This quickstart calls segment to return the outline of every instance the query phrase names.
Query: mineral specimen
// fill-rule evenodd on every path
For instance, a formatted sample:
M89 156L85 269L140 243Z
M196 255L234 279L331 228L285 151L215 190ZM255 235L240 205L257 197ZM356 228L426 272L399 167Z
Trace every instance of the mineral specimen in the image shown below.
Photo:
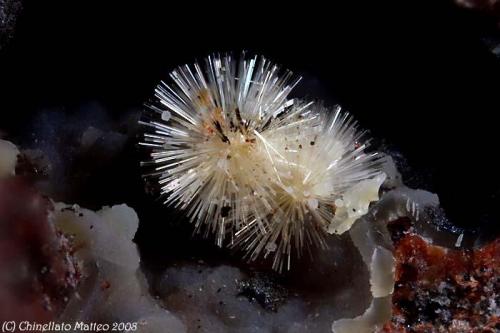
M339 108L331 110L321 106L310 107L314 103L286 99L299 80L289 71L280 71L278 67L262 57L233 59L231 55L207 57L204 70L198 63L179 67L170 74L174 84L161 83L156 90L157 101L151 105L142 122L146 129L142 145L149 149L151 160L143 163L152 167L151 176L157 177L165 203L186 211L197 231L216 235L216 242L221 247L228 238L231 246L241 248L252 261L264 255L272 257L272 267L276 270L290 269L292 251L299 256L311 247L325 247L326 229L339 234L348 230L356 218L366 213L369 203L378 198L378 188L383 181L378 165L377 153L367 153L368 141L351 116Z

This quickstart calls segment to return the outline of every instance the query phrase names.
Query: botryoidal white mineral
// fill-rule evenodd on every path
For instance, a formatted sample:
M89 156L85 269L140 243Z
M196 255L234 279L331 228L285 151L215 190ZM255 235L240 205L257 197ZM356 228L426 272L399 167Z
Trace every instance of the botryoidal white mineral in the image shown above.
M214 234L218 245L222 246L227 238L230 246L242 249L248 258L254 260L260 256L272 256L274 270L290 269L290 259L293 251L299 256L311 246L326 247L324 239L328 231L340 234L346 231L356 219L366 213L370 202L378 199L378 188L384 180L377 153L365 153L368 141L351 116L339 108L331 110L313 103L288 99L289 93L300 80L287 70L283 71L263 57L233 59L230 55L220 56L208 56L204 69L197 62L192 66L185 65L171 72L172 84L161 83L156 89L157 102L150 106L141 123L147 127L141 145L150 148L151 160L142 164L152 166L152 172L146 175L157 177L166 204L185 211L195 225L196 230L206 235Z
M0 139L0 179L15 175L15 169L19 152L18 148L12 143L8 141Z
M138 227L139 220L136 211L124 204L107 207L95 212L75 205L69 205L62 203L54 203L54 210L50 216L50 220L57 229L72 237L74 242L79 245L74 254L80 263L83 279L75 293L69 300L64 311L58 319L62 322L84 322L123 323L124 327L119 331L148 333L159 332L185 332L185 328L181 320L168 311L160 307L149 293L145 278L139 266L140 260L136 246L132 240Z

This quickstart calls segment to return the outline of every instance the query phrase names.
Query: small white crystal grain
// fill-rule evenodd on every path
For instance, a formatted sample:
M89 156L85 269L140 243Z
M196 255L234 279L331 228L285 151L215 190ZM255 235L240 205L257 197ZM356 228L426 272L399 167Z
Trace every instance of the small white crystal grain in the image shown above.
M168 111L163 111L161 115L161 119L164 121L169 121L171 117L171 113Z

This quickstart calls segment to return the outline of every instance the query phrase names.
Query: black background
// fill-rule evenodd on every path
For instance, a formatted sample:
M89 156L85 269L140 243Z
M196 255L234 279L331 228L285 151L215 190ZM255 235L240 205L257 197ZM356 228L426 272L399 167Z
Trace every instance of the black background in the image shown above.
M175 66L190 62L211 52L247 50L264 55L304 76L304 84L295 94L302 97L307 93L325 99L330 103L338 102L351 111L376 138L383 138L403 154L418 176L413 185L437 192L448 215L454 223L467 226L483 225L495 228L499 218L499 149L497 113L500 109L500 63L480 39L495 32L494 20L457 8L451 3L430 4L414 1L365 5L361 2L351 2L353 7L324 5L316 6L309 1L271 7L270 3L242 2L225 3L219 2L152 2L32 1L27 3L19 19L15 37L0 55L0 128L16 134L39 109L58 106L67 111L89 100L101 102L113 115L131 107L140 107L152 94L153 88Z

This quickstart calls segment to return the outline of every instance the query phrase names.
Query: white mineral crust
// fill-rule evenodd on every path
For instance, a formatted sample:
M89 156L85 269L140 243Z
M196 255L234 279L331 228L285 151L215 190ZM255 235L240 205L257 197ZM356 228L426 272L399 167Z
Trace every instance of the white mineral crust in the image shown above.
M76 250L76 255L81 261L84 274L82 282L79 286L75 295L70 299L66 308L60 319L64 321L109 322L138 323L138 329L129 331L140 332L156 332L181 333L186 331L183 323L168 311L160 307L150 295L145 278L139 267L140 260L136 246L133 239L138 226L138 217L133 209L124 204L110 207L105 207L96 212L86 209L80 208L76 205L70 206L63 203L56 203L54 211L51 216L52 220L57 227L65 233L75 237L75 243L82 245Z

